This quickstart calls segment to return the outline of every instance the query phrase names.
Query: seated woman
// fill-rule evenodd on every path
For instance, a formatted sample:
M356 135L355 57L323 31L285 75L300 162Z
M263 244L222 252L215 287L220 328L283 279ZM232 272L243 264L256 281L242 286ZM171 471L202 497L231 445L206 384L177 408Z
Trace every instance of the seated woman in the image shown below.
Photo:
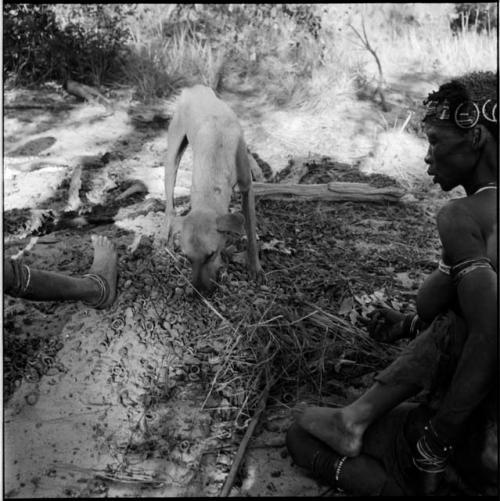
M376 383L358 399L344 408L337 409L300 405L294 409L295 424L288 431L287 444L296 463L313 471L329 484L359 495L408 495L446 493L451 489L450 472L454 471L477 491L491 494L497 492L498 465L497 424L498 387L497 290L497 214L498 138L497 75L491 72L479 72L466 75L443 85L428 97L424 128L430 145L425 159L429 173L445 192L462 185L467 196L449 201L437 215L438 232L443 246L442 258L437 269L424 282L417 296L417 315L405 318L392 311L379 312L372 327L372 335L388 342L404 335L415 338L398 359L376 377ZM402 404L423 390L427 391L426 404Z
M93 263L88 273L80 277L73 277L55 272L32 269L18 260L4 259L3 272L3 283L4 293L16 297L37 301L75 301L80 300L89 306L99 309L109 308L113 303L116 297L117 269L117 253L114 245L107 237L92 235L92 241L94 249L94 256Z

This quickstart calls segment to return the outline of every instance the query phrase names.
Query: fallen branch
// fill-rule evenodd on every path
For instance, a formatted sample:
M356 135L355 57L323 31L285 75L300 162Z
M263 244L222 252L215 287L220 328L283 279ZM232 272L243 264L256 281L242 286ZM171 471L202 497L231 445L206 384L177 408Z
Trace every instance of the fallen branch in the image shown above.
M16 149L23 148L31 142L28 142L20 145L16 145L15 149L11 149L4 158L4 166L8 168L24 172L31 172L46 168L56 168L61 167L66 168L80 165L86 169L93 169L102 168L109 160L107 154L101 155L80 155L71 157L55 156L48 157L39 155L23 156L19 157L13 156L7 156L14 153Z
M86 85L76 82L72 80L67 80L63 85L63 87L68 93L80 98L84 99L90 102L97 101L107 107L112 107L111 102L96 89Z
M291 197L298 197L305 200L312 200L316 199L330 201L386 201L397 202L405 194L405 190L398 188L376 188L364 183L332 182L325 184L287 184L263 183L253 182L253 189L256 197L261 197L277 199Z
M122 193L115 198L116 201L124 199L136 193L148 193L148 189L146 185L141 181L136 181L127 189Z
M20 240L8 240L4 241L4 249L18 246L22 246L24 247L29 244L29 243L33 237L27 237ZM39 237L36 243L39 244L54 244L59 242L59 240L53 239L45 239L44 241L43 237ZM6 237L4 235L4 238L9 238L8 236Z
M18 103L20 104L8 104L4 105L4 110L21 110L38 109L54 111L63 111L73 109L74 105L64 103L58 104L24 104Z
M232 487L247 447L249 441L259 420L261 414L264 410L271 386L269 381L262 393L260 402L240 444L239 448L234 460L230 471L220 494L220 497L227 497Z
M281 433L280 436L276 437L273 439L269 439L265 440L261 439L256 439L249 444L248 449L271 448L280 448L286 445L285 437Z

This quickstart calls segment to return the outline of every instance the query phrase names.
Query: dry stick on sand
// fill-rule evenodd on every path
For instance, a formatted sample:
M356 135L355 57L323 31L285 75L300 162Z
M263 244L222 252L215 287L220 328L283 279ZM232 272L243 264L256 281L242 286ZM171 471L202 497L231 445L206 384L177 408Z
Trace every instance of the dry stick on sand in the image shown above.
M95 88L77 82L70 79L68 79L63 86L63 87L68 93L91 102L96 101L108 107L112 106L111 102Z
M10 110L11 109L19 109L23 110L34 109L40 109L54 111L61 111L73 109L75 107L72 105L63 103L45 104L36 104L32 103L28 104L14 103L12 104L4 104L4 109Z
M272 385L272 381L269 381L266 386L261 395L260 402L258 407L243 437L229 473L222 489L219 497L227 497L229 494L234 482L249 441L259 420L261 414L265 408L270 389Z

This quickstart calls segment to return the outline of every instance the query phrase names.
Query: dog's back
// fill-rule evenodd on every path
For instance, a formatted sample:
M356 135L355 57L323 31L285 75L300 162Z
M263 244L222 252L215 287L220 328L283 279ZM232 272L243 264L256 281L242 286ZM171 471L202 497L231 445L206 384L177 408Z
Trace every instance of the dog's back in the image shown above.
M183 89L176 101L174 105L175 112L183 115L187 129L188 141L195 139L198 128L207 122L211 122L224 127L226 133L230 127L234 127L237 132L241 134L241 128L237 116L229 106L223 101L219 99L211 88L201 85L196 85L192 87Z
M205 208L208 202L217 213L225 213L230 202L231 190L237 181L235 159L239 141L242 137L242 130L236 115L230 107L216 96L212 89L201 85L197 85L183 90L177 100L175 113L179 114L185 127L187 139L192 148L193 154L193 172L191 192L191 204L194 209L200 201Z

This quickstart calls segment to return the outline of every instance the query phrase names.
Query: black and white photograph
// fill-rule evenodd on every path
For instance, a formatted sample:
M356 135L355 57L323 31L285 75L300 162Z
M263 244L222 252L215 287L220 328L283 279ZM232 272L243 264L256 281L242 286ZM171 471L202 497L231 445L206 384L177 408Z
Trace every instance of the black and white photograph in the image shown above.
M313 4L3 3L2 174L3 269L2 352L3 358L2 471L0 481L3 499L252 497L498 496L499 317L498 312L498 2L470 3L317 3Z

